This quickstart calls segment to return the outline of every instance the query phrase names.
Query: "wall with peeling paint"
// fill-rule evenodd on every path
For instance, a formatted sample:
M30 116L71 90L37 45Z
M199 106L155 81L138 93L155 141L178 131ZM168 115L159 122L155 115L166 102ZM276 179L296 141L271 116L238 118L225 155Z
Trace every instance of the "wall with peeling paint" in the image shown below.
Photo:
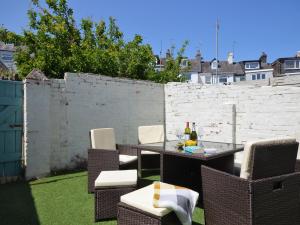
M168 140L176 139L175 133L176 129L184 129L186 121L194 122L203 129L203 139L213 141L243 143L248 140L254 139L271 138L277 136L294 136L300 140L300 88L287 86L222 86L218 85L202 86L198 84L178 83L169 83L165 86L149 82L123 79L83 74L73 74L67 73L64 80L25 80L24 118L25 126L24 144L25 150L26 176L30 178L47 175L50 171L71 168L84 163L86 159L89 140L88 134L90 129L101 127L111 127L115 128L117 143L137 143L137 127L141 125L164 124L164 102L165 106L166 132Z
M67 73L64 80L53 79L49 80L25 80L25 150L26 178L32 178L47 175L51 171L73 168L85 163L87 156L87 149L89 146L89 130L93 128L108 127L112 127L115 129L116 137L118 143L137 143L137 127L142 125L163 124L163 114L164 94L163 85L145 81L140 81L85 74L75 74Z
M203 128L203 139L213 141L244 143L245 141L249 140L287 136L295 137L300 140L300 87L280 86L273 87L269 86L256 87L254 86L220 86L218 85L202 86L198 84L174 83L170 83L165 86L166 118L167 139L175 139L175 132L177 128L183 129L185 125L184 121L195 121L198 126ZM236 138L233 138L235 132ZM234 109L235 104L236 112Z

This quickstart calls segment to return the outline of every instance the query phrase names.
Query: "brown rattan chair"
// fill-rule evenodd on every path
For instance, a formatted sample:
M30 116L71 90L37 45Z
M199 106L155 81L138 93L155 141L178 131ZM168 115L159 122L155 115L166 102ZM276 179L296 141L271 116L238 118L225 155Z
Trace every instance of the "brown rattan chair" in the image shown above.
M162 125L153 125L149 126L139 126L138 129L138 143L141 144L157 143L165 141L164 140L164 126ZM160 167L160 155L159 153L143 150L142 150L140 154L140 158L142 167L144 169L159 169Z
M114 130L111 128L102 128L96 129L90 131L91 148L88 151L88 163L87 167L88 173L88 192L93 194L94 190L94 183L101 171L137 168L137 151L129 145L125 145L115 144ZM105 133L104 136L97 139L97 132L101 132Z
M205 225L295 225L300 224L300 173L295 171L295 166L298 144L295 140L277 141L267 141L254 144L250 147L251 151L249 155L251 161L248 165L250 170L247 179L243 178L207 167L202 166L202 175L205 221ZM246 176L243 174L243 166L246 161L243 161L241 176Z

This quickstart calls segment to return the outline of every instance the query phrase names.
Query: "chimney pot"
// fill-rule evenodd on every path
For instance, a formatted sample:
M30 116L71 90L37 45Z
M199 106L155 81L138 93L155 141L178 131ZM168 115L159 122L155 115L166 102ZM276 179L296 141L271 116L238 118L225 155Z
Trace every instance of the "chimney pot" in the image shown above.
M259 59L261 62L262 63L267 63L267 54L264 52L262 52L262 54Z
M171 57L171 54L170 49L167 49L166 56L167 59Z
M200 50L198 50L195 57L197 57L195 58L201 61L201 54Z
M234 56L233 52L229 52L228 54L228 58L227 59L229 64L233 64L234 60Z

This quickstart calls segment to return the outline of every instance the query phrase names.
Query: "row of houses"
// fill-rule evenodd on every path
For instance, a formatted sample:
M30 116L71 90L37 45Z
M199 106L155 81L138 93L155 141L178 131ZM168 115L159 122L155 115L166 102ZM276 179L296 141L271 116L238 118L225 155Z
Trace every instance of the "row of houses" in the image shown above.
M207 84L230 84L234 82L257 80L263 80L274 77L292 75L300 75L300 51L293 57L278 58L272 63L267 63L267 54L263 52L258 59L235 62L233 52L228 53L227 60L223 61L217 60L215 58L210 61L204 61L200 51L198 51L194 59L184 58L181 63L182 73L181 75L185 76L189 82ZM163 70L165 63L169 56L167 51L166 58L160 59L157 56L157 62L156 69L159 71Z
M233 52L228 53L227 60L222 61L214 59L208 61L204 61L200 51L198 50L194 59L183 58L181 63L182 73L181 75L186 77L189 82L207 84L230 84L234 82L257 80L263 80L274 77L292 75L300 75L300 51L298 51L296 55L292 57L278 58L272 63L267 63L267 54L263 52L258 59L235 62ZM16 65L14 61L13 56L16 50L15 46L12 44L5 44L0 41L0 70L8 70L16 72ZM167 51L165 59L157 57L156 70L159 71L163 70L166 62L171 55L170 51Z

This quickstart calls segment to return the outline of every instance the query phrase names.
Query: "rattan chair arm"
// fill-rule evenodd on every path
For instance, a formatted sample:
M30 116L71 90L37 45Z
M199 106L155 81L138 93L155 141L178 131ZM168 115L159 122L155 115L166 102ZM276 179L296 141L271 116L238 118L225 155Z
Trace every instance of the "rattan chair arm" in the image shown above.
M118 151L114 150L100 149L88 149L88 166L93 166L97 165L95 166L102 169L100 170L118 170L119 168L119 160Z
M256 180L251 180L251 196L252 218L252 224L262 224L266 225L283 224L289 224L293 225L300 224L300 172L294 172L289 174Z
M203 194L203 200L206 224L209 225L214 225L214 221L224 221L223 225L224 224L247 224L251 220L250 207L250 183L246 180L228 173L217 170L204 166L202 166L201 172L202 176Z
M294 188L299 189L299 195L300 193L300 172L296 172L284 175L267 178L249 181L251 184L251 192L256 194L254 195L264 195L268 193L275 192L279 193L279 191L288 191L288 189ZM299 202L300 200L300 194L299 196Z

